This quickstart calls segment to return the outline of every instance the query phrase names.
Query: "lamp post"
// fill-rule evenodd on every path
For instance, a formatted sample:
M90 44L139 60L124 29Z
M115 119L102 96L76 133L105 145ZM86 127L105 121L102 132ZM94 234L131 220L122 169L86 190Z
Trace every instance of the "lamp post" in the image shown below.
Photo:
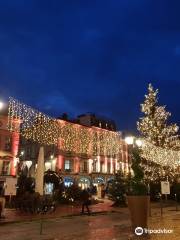
M129 159L129 152L131 155L133 147L135 147L142 148L143 146L143 141L140 139L136 138L132 136L130 136L125 138L125 142L127 143L129 147L128 148L128 159L130 164L131 162L131 156ZM149 216L151 216L151 204L149 204ZM131 167L129 163L129 172L131 178ZM150 194L150 186L148 182L148 194Z
M134 137L132 136L128 136L125 138L125 142L129 145L133 145L134 141Z
M141 146L142 148L143 143L141 139L136 138L133 136L127 136L126 138L125 136L125 141L128 146L128 166L130 177L131 175L131 165L130 167L131 163L131 156L130 156L132 152L133 147L136 146L140 148Z
M129 176L131 176L131 154L134 142L134 137L132 136L127 136L125 139L125 141L128 146L127 150L128 148L128 166Z

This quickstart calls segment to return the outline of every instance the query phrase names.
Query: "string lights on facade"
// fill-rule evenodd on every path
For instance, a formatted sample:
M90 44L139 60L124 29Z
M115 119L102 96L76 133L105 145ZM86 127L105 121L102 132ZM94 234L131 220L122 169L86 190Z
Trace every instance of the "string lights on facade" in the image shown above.
M28 139L43 145L57 145L60 150L73 153L85 155L92 155L99 156L97 155L108 156L115 156L121 152L121 137L120 133L94 127L90 128L69 122L57 119L52 118L24 104L13 98L9 98L8 121L8 127L10 131L19 133L26 139ZM20 127L17 127L14 120L21 121Z

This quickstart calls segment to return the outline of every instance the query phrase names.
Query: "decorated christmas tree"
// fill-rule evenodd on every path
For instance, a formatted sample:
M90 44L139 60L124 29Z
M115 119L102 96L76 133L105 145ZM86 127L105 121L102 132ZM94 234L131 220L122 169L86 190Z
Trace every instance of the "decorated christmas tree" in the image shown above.
M156 146L162 147L166 147L171 148L175 143L174 139L177 139L178 126L175 124L168 124L168 120L171 115L171 113L167 112L165 108L165 106L159 106L158 103L158 90L154 90L152 85L150 84L149 83L148 89L148 93L149 94L145 95L145 100L143 104L141 104L141 110L144 115L144 117L140 118L139 122L137 122L137 127L143 137L145 138L151 143Z

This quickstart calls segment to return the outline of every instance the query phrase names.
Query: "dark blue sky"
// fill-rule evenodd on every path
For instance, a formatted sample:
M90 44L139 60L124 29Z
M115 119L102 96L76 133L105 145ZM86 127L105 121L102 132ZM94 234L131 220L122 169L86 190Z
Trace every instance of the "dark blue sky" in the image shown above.
M119 130L134 130L139 116L139 104L143 101L148 82L152 82L160 91L160 101L167 106L168 110L172 112L172 120L180 123L180 14L180 0L170 0L77 0L55 0L51 1L41 0L28 1L16 0L0 0L0 89L1 99L11 95L47 113L57 115L66 112L73 116L86 112L94 112L114 119L118 124Z

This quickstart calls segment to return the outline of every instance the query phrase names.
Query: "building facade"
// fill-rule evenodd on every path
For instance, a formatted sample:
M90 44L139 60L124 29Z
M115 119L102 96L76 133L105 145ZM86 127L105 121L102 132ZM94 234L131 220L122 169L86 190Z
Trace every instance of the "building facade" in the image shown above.
M15 195L16 193L17 176L18 170L18 166L19 158L18 160L19 142L20 138L19 133L15 132L10 132L8 128L8 118L6 110L5 113L0 115L0 188L2 192L0 193L6 196ZM18 120L13 120L13 125L18 129L20 124Z
M116 131L116 125L114 121L109 119L103 118L105 117L98 116L92 113L87 113L85 114L79 115L77 118L77 122L78 122L82 125L90 127L95 126L93 127L98 127L104 129L106 129L112 131Z
M0 116L0 176L16 176L17 171L17 167L18 159L17 157L19 148L19 133L15 132L11 132L9 131L7 126L8 124L8 118L7 114L1 115ZM19 122L14 120L14 124L18 125L17 126L18 128Z
M97 126L88 125L84 123L80 124L74 123L59 119L58 123L60 127L62 137L58 138L57 145L44 146L45 152L45 170L52 170L58 172L63 177L65 186L69 186L75 182L81 187L86 188L92 185L107 184L109 180L111 180L116 172L120 169L124 174L128 174L129 169L128 158L128 146L122 138L120 133L107 129L110 123L106 124L104 120L103 126L95 127ZM40 145L24 138L21 138L20 144L19 157L21 165L21 170L34 177L36 169L37 158ZM110 129L115 129L115 126L110 126ZM104 125L107 128L103 128Z

